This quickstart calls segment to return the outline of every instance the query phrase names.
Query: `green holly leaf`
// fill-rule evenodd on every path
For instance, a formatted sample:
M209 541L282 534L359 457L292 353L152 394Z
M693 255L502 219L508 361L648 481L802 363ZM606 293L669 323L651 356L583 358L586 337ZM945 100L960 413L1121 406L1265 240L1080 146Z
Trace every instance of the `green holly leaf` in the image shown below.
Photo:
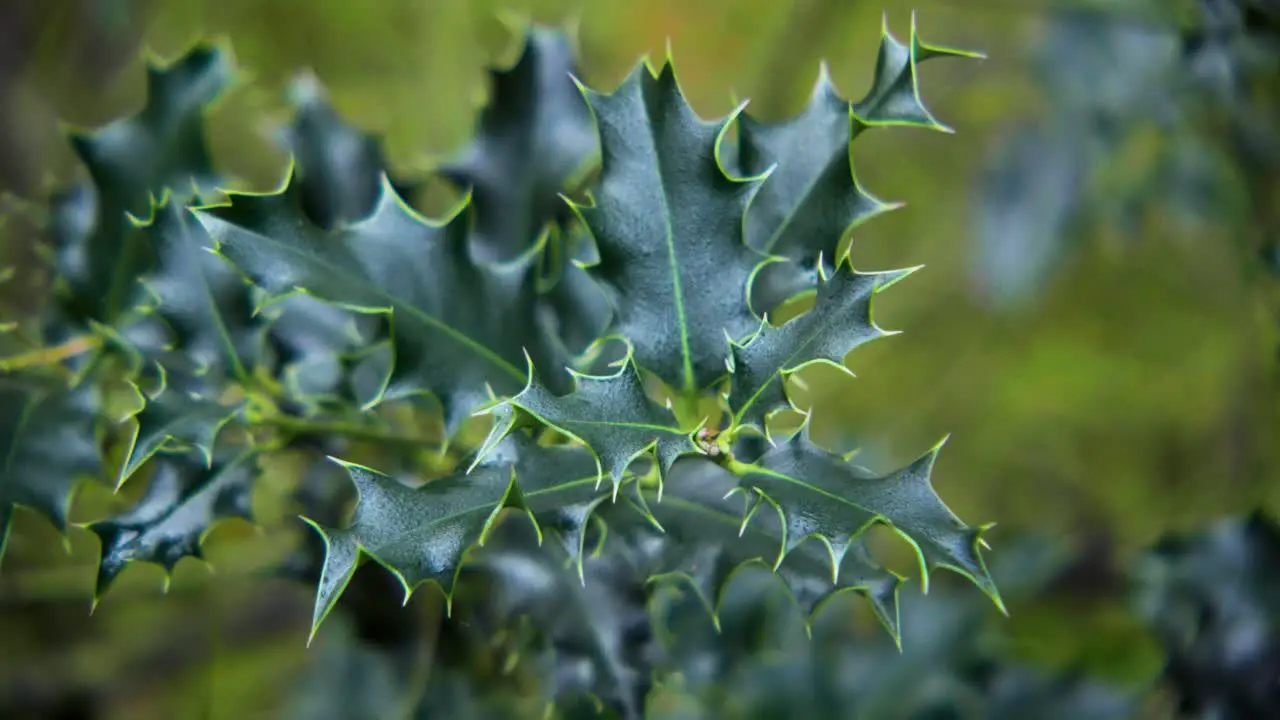
M564 215L567 208L559 196L571 190L597 153L596 138L589 111L571 76L576 73L573 48L565 32L534 26L527 31L519 58L511 68L490 70L491 98L480 117L476 137L457 159L439 169L442 175L463 189L469 189L475 206L474 248L481 257L491 260L507 260L527 252L545 230L548 223Z
M935 119L919 97L917 63L937 57L983 57L978 53L926 44L919 40L913 15L910 43L902 44L883 26L873 86L861 100L852 103L840 95L823 64L809 103L798 116L779 123L765 123L747 114L741 115L737 157L741 173L755 175L774 170L748 208L746 226L747 243L754 249L792 259L797 265L779 264L766 270L760 286L769 296L756 298L764 310L811 285L815 278L805 269L814 265L820 256L829 262L839 262L838 248L844 236L862 223L902 205L883 201L865 190L856 178L850 152L850 143L870 127L911 126L946 132L955 132Z
M1245 517L1228 518L1198 532L1166 535L1139 560L1134 571L1134 607L1169 655L1166 677L1189 712L1226 717L1259 717L1269 713L1276 700L1275 674L1280 655L1276 632L1280 618L1280 523L1258 510Z
M554 268L541 299L552 311L556 333L571 355L585 354L606 331L611 313L608 296L583 267L594 262L596 255L590 238L576 222L568 227L553 233L548 243L544 263Z
M52 384L33 376L12 375L0 378L0 511L0 558L2 562L14 511L19 505L36 510L49 519L60 532L65 532L72 492L79 479L100 476L103 470L98 430L99 402L94 383L82 382L74 387Z
M251 453L220 461L210 466L198 452L186 455L167 455L156 460L147 491L135 505L119 515L86 526L101 540L101 550L94 597L95 606L129 562L147 562L161 565L166 572L165 585L179 560L185 557L203 559L202 540L217 521L233 517L252 521L250 498L254 476Z
M922 585L927 593L930 567L949 569L971 580L1003 610L1003 605L980 552L981 536L987 527L971 528L960 521L935 493L930 478L934 462L945 440L905 467L882 477L814 444L809 437L807 420L802 429L786 441L778 444L757 461L740 469L741 488L757 495L750 512L752 516L767 506L773 508L783 524L783 539L775 561L780 564L793 550L812 539L826 547L834 572L851 547L867 528L876 523L887 525L912 546L920 565Z
M313 223L323 228L331 228L341 223L350 223L366 217L376 206L380 193L382 175L388 171L380 137L353 127L341 118L330 103L325 89L312 74L304 74L296 78L290 86L288 96L295 113L292 124L279 133L281 142L292 154L296 165L303 210ZM399 196L408 197L416 190L417 183L392 180Z
M635 460L652 452L657 458L660 478L681 455L700 452L691 431L682 429L670 409L659 405L647 395L639 369L628 355L613 375L597 376L574 373L576 388L570 394L556 395L539 382L530 362L525 390L487 410L496 418L489 438L477 457L485 457L489 448L518 428L534 423L545 425L582 443L595 460L597 482L609 476L615 497L627 470Z
M878 327L872 318L873 300L876 294L911 273L918 268L876 273L860 273L841 263L830 273L819 267L820 282L814 307L808 312L776 329L763 322L758 333L742 344L732 343L730 360L731 382L728 404L732 414L731 426L744 425L765 433L767 418L775 411L788 406L784 378L810 364L824 363L849 373L843 362L848 353L866 342L893 334Z
M358 364L353 358L372 343L378 330L379 318L365 314L351 312L310 295L295 294L271 303L261 312L269 321L268 339L275 354L274 361L288 397L313 409L325 401L353 400L356 391L350 387L351 373Z
M432 582L442 588L450 609L458 575L469 549L483 544L504 507L523 511L541 539L545 530L556 533L566 546L574 547L581 563L584 528L594 508L608 497L595 490L598 474L590 455L579 447L542 447L527 433L512 433L468 471L433 480L415 488L369 468L337 460L347 470L359 493L359 501L349 528L327 528L308 520L325 539L326 555L314 612L312 637L349 582L362 556L369 556L396 574L407 596L422 583Z
M593 554L583 560L586 580L573 568L576 549L566 556L564 547L536 547L527 532L503 533L479 555L471 568L486 581L483 595L476 604L481 612L466 621L491 637L514 625L513 620L528 621L536 630L536 635L555 649L542 658L524 648L517 648L522 660L530 656L550 702L563 706L586 695L608 707L616 708L624 718L641 717L648 677L647 667L638 661L628 636L634 627L647 625L644 585L624 555L613 553ZM509 524L502 529L526 530Z
M147 67L147 104L137 115L115 121L92 132L71 132L70 143L86 167L93 183L93 229L85 233L84 216L54 235L62 278L69 290L65 302L69 315L109 323L128 309L136 278L150 267L154 255L142 234L130 226L126 214L141 216L149 211L150 199L170 189L181 201L217 184L204 134L203 119L206 109L233 81L234 69L230 53L225 48L204 44L195 46L174 63L162 65L150 60ZM89 198L72 194L54 205L56 211L82 213Z
M615 91L607 95L582 88L596 119L602 150L602 169L590 206L573 205L596 241L599 259L589 272L608 289L616 309L609 330L631 342L637 363L686 396L724 377L727 350L722 337L738 339L749 335L758 325L746 299L752 275L767 258L743 244L742 221L748 202L764 180L760 177L743 179L727 176L720 157L720 141L738 112L711 123L699 118L685 100L669 61L658 71L645 61Z
M154 388L144 392L140 388L138 394L143 403L141 409L132 417L133 425L116 483L118 488L155 455L196 452L202 457L205 467L212 467L216 441L224 426L239 414L244 405L243 401L226 401L221 395L222 386L218 376L201 375L191 366L188 357L169 354L151 358L147 361L142 379Z
M135 221L156 253L156 266L139 280L146 296L138 305L143 312L152 314L164 323L168 336L166 346L184 354L190 361L192 371L198 374L225 374L242 381L248 379L254 360L261 355L265 328L256 312L252 289L232 266L214 253L211 239L189 211L166 195L153 208L149 219Z
M474 262L468 248L469 205L464 205L439 223L419 216L403 202L384 175L378 205L367 218L327 231L313 224L301 209L301 189L292 170L284 189L272 194L233 194L231 204L197 209L197 216L217 243L220 252L274 298L301 291L360 312L386 315L395 355L364 401L367 408L385 400L429 392L439 400L450 437L471 413L491 399L490 391L505 394L516 392L526 377L517 365L526 351L541 367L564 368L563 351L535 315L536 273L534 252L502 266ZM558 371L548 381L567 387L568 376Z
M849 591L864 596L880 623L897 639L900 632L897 593L903 579L875 564L860 538L855 538L836 564L814 544L802 545L779 562L778 549L785 540L785 531L776 517L752 516L750 503L743 503L741 479L709 460L691 460L679 464L666 479L660 495L654 490L644 490L632 506L648 522L628 525L638 537L658 540L660 549L646 566L651 583L680 582L687 584L696 594L718 628L727 586L743 567L757 563L774 570L802 612L809 627L828 600ZM627 525L612 508L603 517L615 536L626 534Z

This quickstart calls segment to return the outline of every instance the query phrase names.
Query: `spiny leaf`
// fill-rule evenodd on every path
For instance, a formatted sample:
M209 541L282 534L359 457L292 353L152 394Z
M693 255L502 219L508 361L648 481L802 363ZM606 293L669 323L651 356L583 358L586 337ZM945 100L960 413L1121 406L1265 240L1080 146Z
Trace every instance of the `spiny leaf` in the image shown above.
M808 437L808 422L800 431L740 471L742 487L759 495L751 511L753 515L766 505L773 506L784 525L784 538L776 558L778 563L804 542L815 538L827 547L833 567L842 559L853 543L871 524L884 523L912 545L919 561L923 586L927 592L930 567L945 567L969 579L1003 609L996 587L988 573L979 548L984 528L968 528L945 506L932 487L930 475L942 442L906 467L881 477L815 445Z
M744 425L765 432L767 416L788 404L783 381L787 375L815 362L825 362L848 372L843 363L844 357L855 348L869 341L892 334L878 327L871 316L874 295L914 271L910 269L878 273L859 273L841 262L829 276L826 270L818 268L822 279L817 291L815 306L809 312L776 329L763 323L758 333L743 344L732 344L730 357L731 387L728 397L728 405L733 414L732 426Z
M128 562L141 561L162 565L166 573L166 580L182 557L203 559L202 542L205 535L218 520L234 517L252 521L250 497L254 475L250 453L222 460L210 467L198 453L166 456L157 459L147 492L134 506L119 515L87 525L89 529L100 538L101 552L95 588L95 606Z
M1135 608L1171 655L1164 675L1180 696L1181 705L1190 713L1245 718L1266 716L1280 699L1274 679L1280 656L1280 525L1263 513L1255 512L1246 517L1227 519L1195 534L1171 535L1162 538L1135 566Z
M936 120L919 98L917 63L936 57L981 57L978 53L925 44L919 40L913 15L910 41L905 46L890 33L885 19L873 85L862 100L853 103L839 95L823 63L809 104L797 117L778 123L765 123L745 113L739 121L738 162L743 174L761 174L775 168L747 211L746 232L748 245L761 251L790 258L795 264L779 264L766 268L753 299L759 303L758 311L768 310L815 282L808 270L822 257L829 262L839 262L839 243L848 232L869 219L901 206L878 199L863 188L854 173L849 144L869 128L885 126L912 126L952 132Z
M77 481L85 477L100 477L103 466L97 431L99 399L93 382L82 382L74 387L52 386L38 378L14 375L0 378L0 531L0 563L2 559L15 507L19 505L37 510L50 519L59 531L65 531L72 491Z
M540 300L551 309L556 333L570 354L578 355L589 351L606 330L611 312L608 297L582 266L594 262L595 255L591 240L577 222L554 232L549 239L543 263L553 269L552 276L546 280L550 286L544 290Z
M301 211L298 178L292 171L282 191L266 194L233 194L231 204L197 210L197 216L218 244L218 250L270 294L280 297L300 290L359 311L387 313L395 358L365 404L369 406L385 400L429 391L440 401L450 436L475 409L490 399L489 388L499 393L516 392L525 376L516 365L526 350L542 367L559 368L565 365L561 351L535 316L533 300L536 292L532 253L502 266L478 264L468 254L469 207L464 206L444 221L434 222L419 216L402 201L384 175L378 206L364 220L328 231L313 224ZM567 386L568 376L554 372L548 382Z
M289 99L295 110L294 122L280 133L282 142L296 160L302 207L310 221L323 228L331 228L341 223L350 223L366 217L376 206L380 195L382 175L388 172L380 137L356 129L343 120L332 106L322 85L312 74L305 74L296 78L289 88ZM399 196L408 197L414 190L417 183L392 181Z
M491 100L481 114L476 137L459 158L439 169L442 174L461 188L470 190L476 210L473 248L481 258L504 260L526 253L548 224L567 209L559 197L583 174L584 167L596 154L596 138L588 110L570 75L576 71L570 39L561 31L535 26L524 35L521 53L513 68L491 70Z
M615 496L629 465L647 452L654 451L661 477L681 455L698 452L691 431L681 428L670 410L657 404L647 395L638 369L629 355L612 376L596 376L574 373L577 388L571 393L557 397L536 380L531 362L526 387L519 394L495 406L488 411L496 417L490 436L478 457L484 457L490 446L531 421L548 426L581 442L595 458L598 482L608 474Z
M838 559L838 569L813 545L802 546L775 567L775 558L786 534L776 518L748 516L749 506L734 496L742 480L711 461L682 461L666 480L660 499L652 492L643 493L634 507L661 531L651 526L631 524L632 530L660 540L660 551L646 566L651 574L650 581L683 580L696 592L717 625L725 588L740 569L755 562L774 568L810 624L827 601L841 593L854 591L866 598L878 619L896 639L900 633L896 592L903 579L875 564L859 539L854 541L850 551ZM611 509L604 517L618 536L626 525L616 518L617 512Z
M743 243L743 213L763 178L738 179L727 176L719 155L720 140L737 113L715 122L702 121L685 101L669 61L657 72L646 62L637 67L616 91L607 95L583 88L597 123L602 151L602 169L591 206L574 206L595 239L600 260L588 270L611 292L615 310L609 331L631 342L637 363L685 395L703 388L724 375L725 335L737 339L750 334L757 324L746 299L751 277L766 258Z
M366 314L354 313L310 295L295 294L271 303L262 311L269 319L268 338L276 355L275 359L287 396L313 409L325 400L354 399L356 391L350 384L354 356L370 345L377 333L380 319Z
M181 357L161 356L147 361L144 378L150 378L155 388L139 395L145 395L143 407L133 416L134 426L116 482L120 486L156 454L184 453L195 450L203 457L206 467L212 464L215 443L224 426L238 414L243 406L242 402L225 403L218 393L221 387L216 376L212 378L199 375Z
M168 189L184 200L199 189L215 187L218 178L213 173L203 127L203 113L212 101L232 82L234 71L232 60L226 49L211 45L198 45L170 65L147 64L147 104L136 116L120 119L92 132L73 132L70 136L71 145L86 167L94 184L92 229L86 232L83 214L56 236L62 279L68 284L67 311L72 317L110 322L127 309L136 277L151 265L152 252L135 229L130 227L125 214L144 215L149 209L150 197ZM63 198L60 211L79 213L87 209L87 197L73 195Z
M527 533L503 533L502 540L510 540L487 548L472 567L490 580L482 607L493 616L485 630L509 627L513 619L527 619L555 649L547 662L544 683L551 700L563 700L584 692L617 709L623 718L643 718L644 696L650 680L644 663L637 661L631 636L636 635L634 628L647 625L644 587L622 555L610 552L585 558L586 582L571 566L573 557L557 547L533 547ZM522 529L507 524L503 529Z
M343 529L324 528L312 522L326 541L326 559L317 594L312 635L333 607L354 572L363 553L394 572L406 591L406 602L413 589L428 581L440 585L450 605L455 584L467 551L483 542L503 507L522 509L541 536L544 529L556 532L566 545L575 547L580 560L583 529L593 508L606 497L595 490L597 474L589 454L577 447L541 447L526 433L514 433L497 446L471 471L429 481L415 489L372 469L343 462L360 495L350 527Z
M295 78L288 91L295 113L292 124L280 132L281 143L294 155L300 205L304 214L317 226L328 229L362 220L375 210L379 199L383 175L389 173L380 137L355 128L341 118L331 104L318 78L308 73ZM286 392L293 399L314 410L320 401L346 395L340 390L351 369L342 357L370 343L377 327L377 318L351 311L306 295L294 295L272 303L265 311L272 319L270 336L279 354ZM390 182L399 197L407 197L416 191L417 183L392 178Z
M254 361L261 353L265 326L256 315L251 288L225 260L211 252L213 245L203 227L192 218L191 214L166 194L152 209L151 217L137 223L157 255L155 267L139 280L149 298L139 303L145 311L151 311L164 322L169 332L172 348L186 355L196 373L227 374L242 381L248 378Z

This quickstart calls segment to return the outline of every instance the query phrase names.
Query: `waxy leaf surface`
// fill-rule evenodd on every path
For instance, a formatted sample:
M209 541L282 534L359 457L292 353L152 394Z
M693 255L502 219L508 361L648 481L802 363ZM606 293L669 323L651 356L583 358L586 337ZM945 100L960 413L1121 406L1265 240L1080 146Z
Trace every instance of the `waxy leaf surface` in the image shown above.
M571 77L576 71L570 39L561 31L535 26L526 33L519 58L511 68L490 70L491 88L489 103L481 113L476 137L457 159L440 169L443 175L464 190L469 188L475 207L474 250L482 259L505 260L521 255L534 245L549 223L566 216L568 209L559 196L579 177L596 154L596 137L589 110Z
M531 369L528 384L521 393L492 409L495 421L487 446L497 441L526 424L530 418L574 438L584 444L596 460L598 480L609 476L615 493L622 482L626 471L633 461L651 450L657 457L660 473L664 474L680 455L698 452L689 430L682 430L671 411L655 402L647 395L637 367L628 357L615 374L607 376L576 375L577 387L572 393L556 396L536 380Z
M823 65L808 105L795 117L779 123L765 123L745 113L741 116L737 158L741 173L752 175L776 168L748 209L746 228L748 244L761 251L786 257L796 264L778 264L765 269L756 298L765 312L795 293L812 286L816 279L809 270L820 258L834 264L843 237L854 227L899 205L876 198L861 186L853 170L849 144L870 127L909 126L951 132L949 128L936 120L919 97L917 63L936 57L974 57L976 53L925 44L917 36L913 18L910 41L905 45L883 28L873 85L862 99L853 103L839 95Z
M246 455L220 461L209 467L198 452L186 456L168 455L157 460L146 492L136 504L121 514L89 525L89 529L101 539L101 553L94 597L100 599L128 562L136 561L154 563L163 567L167 577L183 557L203 559L202 538L218 520L233 517L251 521L251 491L254 474L251 457Z
M346 587L362 554L373 558L397 574L407 594L426 581L439 585L450 599L467 551L482 542L503 507L522 509L539 532L555 532L566 546L581 546L581 533L593 507L607 497L596 490L597 472L590 455L578 447L540 447L528 433L514 433L497 446L474 468L411 488L395 479L363 466L345 465L360 495L350 527L338 529L315 526L326 540L326 558L316 600L314 627L318 627Z
M802 430L770 451L743 472L742 485L760 495L754 512L776 511L784 526L785 535L779 559L812 538L826 546L837 563L867 528L876 523L887 524L912 545L918 559L925 588L930 567L945 567L965 576L999 604L999 597L980 553L982 529L968 527L940 500L932 486L930 477L941 443L906 467L881 477L814 444L809 438L807 423Z
M190 212L171 199L154 207L151 219L138 223L147 241L156 250L155 266L141 278L143 293L137 305L150 310L168 327L168 346L186 356L192 373L226 375L241 381L247 379L261 351L265 328L260 317L255 316L252 289L226 260L214 254L212 241Z
M610 95L583 90L599 127L602 156L601 178L593 188L593 205L575 207L596 241L599 261L588 269L609 291L615 310L609 333L625 337L632 345L637 363L683 394L707 387L725 374L725 335L738 340L752 333L758 322L746 301L750 279L766 258L743 243L743 213L761 180L728 177L719 159L719 142L733 116L709 123L698 117L680 92L672 66L668 62L657 73L644 62Z
M65 312L72 317L110 322L129 309L136 279L153 262L153 250L128 220L128 214L145 218L152 198L170 190L178 201L188 199L200 190L216 186L203 124L205 110L231 83L235 72L229 54L220 46L198 45L169 66L147 65L147 105L136 115L118 120L93 131L71 133L71 145L87 169L93 185L59 197L54 204L55 215L68 213L55 228L55 242L61 279L66 282Z
M820 361L842 368L844 357L859 345L890 334L874 324L872 317L873 296L908 274L911 270L876 273L860 273L841 263L828 277L822 269L819 274L824 277L818 288L816 302L811 310L780 327L762 325L759 332L742 345L733 344L731 350L731 387L728 399L734 425L745 425L763 432L767 418L772 412L788 406L785 388L785 376L808 364Z
M16 505L35 509L51 520L60 531L65 531L72 490L78 480L87 477L99 477L103 471L97 433L98 397L92 383L82 383L74 388L49 385L38 378L11 376L0 378L0 559L1 563Z
M322 299L370 312L388 312L394 357L383 379L364 401L369 406L382 400L429 392L440 401L449 433L490 397L489 389L501 394L517 392L526 376L519 366L527 352L552 382L568 385L563 354L535 313L536 276L532 254L499 266L474 262L468 250L469 207L438 223L419 217L400 199L385 177L377 206L367 219L329 231L316 226L302 213L297 176L291 176L285 188L276 194L234 194L232 204L197 210L198 217L218 244L218 250L267 292L279 298L301 290Z
M660 533L646 522L631 523L632 530L659 541L659 549L645 565L652 579L681 580L689 584L716 622L727 584L743 566L757 562L775 570L808 621L812 621L827 599L851 590L866 598L879 621L896 637L900 630L896 594L902 579L875 564L859 538L849 552L839 559L838 572L816 543L803 546L776 565L785 534L776 517L747 517L751 505L742 498L740 478L707 460L683 461L667 478L660 498L650 490L642 494L635 506L645 518L661 527ZM626 525L612 508L603 516L616 535L626 535Z
M312 222L321 227L328 228L362 219L374 210L380 195L382 178L389 171L378 136L357 129L340 117L329 101L326 92L315 77L309 74L296 77L289 89L289 99L294 109L294 121L280 133L281 144L293 154L303 209ZM393 180L392 185L402 197L408 197L417 185L413 183Z

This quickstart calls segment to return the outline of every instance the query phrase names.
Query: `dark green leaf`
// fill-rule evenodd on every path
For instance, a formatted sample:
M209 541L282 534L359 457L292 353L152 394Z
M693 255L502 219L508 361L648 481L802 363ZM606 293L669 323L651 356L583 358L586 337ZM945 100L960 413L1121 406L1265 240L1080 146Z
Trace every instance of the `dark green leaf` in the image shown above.
M860 539L853 539L850 551L837 558L838 572L833 569L831 558L811 544L799 548L778 564L779 549L786 536L776 517L748 517L749 504L735 494L742 480L709 460L689 460L676 466L664 483L660 497L648 490L637 505L643 516L660 527L660 531L646 523L632 529L660 541L660 550L647 566L653 580L682 580L694 589L717 625L727 584L743 566L758 563L775 570L810 623L829 599L850 590L866 597L878 619L896 639L900 630L896 595L902 579L875 564ZM606 522L620 534L624 526L613 511L605 515Z
M352 127L341 118L330 104L323 88L313 75L302 75L290 87L290 100L295 110L294 122L282 134L283 144L292 152L296 165L303 209L312 222L323 228L332 228L341 223L351 223L363 218L373 211L379 198L382 175L388 172L380 138ZM413 191L416 184L392 181L398 194L407 198Z
M906 467L881 477L815 445L808 437L808 422L800 431L771 450L753 464L742 469L742 487L759 495L752 505L752 514L770 505L784 523L784 538L777 557L779 562L802 543L815 538L826 547L835 566L867 528L876 523L886 524L911 545L919 560L923 585L927 590L930 567L944 567L965 576L1003 608L980 552L982 528L970 528L958 519L938 497L931 484L930 475L942 442Z
M526 533L519 533L525 537L506 536L512 540L507 547L487 549L473 567L490 580L482 605L493 617L488 626L509 627L515 618L530 620L539 635L549 641L553 649L544 663L543 684L551 699L563 702L584 694L593 696L628 719L643 717L644 695L649 681L646 664L638 656L631 637L633 627L647 625L644 585L622 556L608 553L584 559L586 580L574 569L573 557L557 547L536 547Z
M198 45L169 66L147 65L147 103L138 115L121 119L91 132L74 132L70 138L72 146L88 170L94 186L92 199L79 195L66 196L56 204L60 213L78 213L63 219L76 220L55 235L62 278L68 285L67 312L74 317L110 322L127 309L136 278L151 266L152 251L141 234L127 222L127 212L140 217L148 212L151 198L169 189L182 201L202 189L215 187L217 179L213 173L203 127L204 110L232 82L234 71L229 52L214 45ZM82 213L90 207L94 210L92 230L86 232Z
M553 531L581 557L583 529L594 507L608 497L595 490L598 474L589 454L580 448L539 446L528 433L512 433L469 471L430 481L415 489L367 467L343 463L356 486L360 499L350 526L341 530L312 525L326 538L326 557L315 606L313 633L333 607L352 576L362 555L371 557L394 572L408 594L426 581L440 585L451 605L455 582L467 552L484 540L503 507L522 509L538 532Z
M892 334L876 326L872 316L874 295L912 272L916 268L879 273L859 273L841 262L828 276L826 269L818 268L822 278L813 310L777 328L762 324L760 331L743 345L732 344L730 360L731 388L728 399L733 425L745 425L763 432L769 414L787 405L784 383L786 375L814 362L824 362L846 371L843 360L850 351L869 341Z
M226 403L219 395L221 387L217 377L202 376L195 373L184 358L162 357L148 361L145 372L156 388L146 391L143 408L133 417L135 423L116 482L119 487L156 454L186 453L193 450L202 455L206 467L212 466L215 443L223 427L237 415L243 406L241 402Z
M658 71L645 62L635 69L617 90L607 95L583 89L598 125L602 150L602 168L599 182L593 189L594 205L575 207L596 241L600 261L588 268L610 293L616 310L609 330L631 342L637 363L683 394L703 389L724 375L727 351L723 336L739 339L749 335L758 323L746 300L751 277L766 258L744 244L742 225L747 204L762 182L761 178L740 179L727 176L719 155L720 140L737 113L712 123L700 119L685 100L669 62Z
M152 311L167 327L170 347L184 354L190 361L193 371L200 374L229 375L241 381L248 379L256 358L261 355L265 327L255 312L252 289L226 260L212 253L213 245L203 227L177 202L166 198L154 207L150 218L138 223L149 244L156 249L156 265L140 279L147 298L138 305L145 311Z
M611 312L608 299L601 288L583 267L594 262L595 254L590 237L575 223L551 236L545 257L546 264L552 266L555 270L541 299L552 311L557 333L569 353L575 355L588 351L606 330Z
M95 590L95 605L129 562L138 561L159 564L166 570L166 579L182 557L204 558L201 545L204 536L218 520L234 517L252 521L250 499L254 473L251 455L244 455L210 465L197 452L186 455L169 455L156 459L147 491L137 504L117 516L90 524L88 528L101 540L101 554Z
M774 169L747 211L746 232L748 245L763 252L784 256L798 265L780 264L766 268L752 297L758 311L767 311L816 280L807 270L821 259L831 263L839 262L838 249L845 234L862 223L900 205L882 201L866 191L855 177L849 144L868 128L884 126L913 126L951 132L948 127L938 122L919 99L917 63L936 57L981 57L976 53L925 44L918 39L913 16L910 42L904 45L890 34L886 23L883 29L873 86L862 100L852 104L838 93L823 65L810 102L799 116L779 123L765 123L745 113L741 118L737 160L743 174L756 175Z
M278 368L287 396L312 408L321 401L354 398L356 391L348 385L353 367L358 364L354 357L369 346L378 331L379 317L353 312L305 294L294 294L272 303L263 309L263 314L270 318L268 337L275 352ZM379 370L377 383L385 373Z
M98 437L98 395L92 382L83 382L72 388L50 385L39 378L16 376L0 378L0 489L0 558L2 562L14 510L19 505L35 509L50 519L59 531L65 531L72 490L81 478L99 477L103 470Z
M1135 565L1136 608L1169 654L1166 676L1187 712L1207 717L1244 718L1266 716L1280 699L1280 689L1275 682L1280 662L1280 525L1260 512L1246 518L1224 520L1196 534L1166 536Z
M301 289L322 299L367 312L382 312L389 315L395 358L365 404L430 391L440 402L450 436L473 411L490 399L489 388L498 393L515 393L526 375L517 367L526 351L540 367L551 368L550 382L568 385L563 354L535 314L536 277L533 254L500 266L477 264L470 256L467 239L470 214L466 206L439 224L417 215L401 200L384 176L381 198L370 217L327 232L310 222L302 212L297 178L292 172L284 190L270 194L234 194L232 203L196 211L222 253L272 296L285 296Z
M577 388L571 394L556 396L536 380L531 365L525 390L490 410L497 417L486 448L531 421L544 424L581 442L595 458L598 481L608 474L615 495L631 462L651 451L657 456L660 474L664 474L680 455L699 452L690 431L681 429L670 410L659 405L647 395L637 367L629 356L612 376L594 376L575 373Z
M566 208L559 195L568 191L597 152L595 134L588 109L570 74L577 72L569 38L561 31L535 26L527 32L519 59L512 68L491 70L491 100L480 116L476 138L457 160L440 169L442 174L460 187L470 189L475 207L474 249L482 259L507 260L529 251L549 222L564 214Z

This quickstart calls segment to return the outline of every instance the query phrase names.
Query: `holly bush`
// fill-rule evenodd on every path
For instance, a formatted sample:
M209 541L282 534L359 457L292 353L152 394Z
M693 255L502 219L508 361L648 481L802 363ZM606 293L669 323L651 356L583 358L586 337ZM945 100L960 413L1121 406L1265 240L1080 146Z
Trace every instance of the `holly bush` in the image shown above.
M1001 592L1025 601L1048 593L1064 561L1035 542L1016 544L988 571L983 526L963 523L935 493L930 478L942 441L900 469L878 473L809 437L809 411L790 402L795 372L820 363L842 370L851 350L892 333L874 322L875 296L915 270L856 271L850 258L850 233L862 223L899 207L867 191L854 173L851 143L873 127L951 131L922 103L917 68L925 60L981 55L921 41L913 24L907 41L882 32L872 87L856 102L841 96L824 70L800 114L778 122L753 117L746 102L714 121L697 116L682 93L671 58L642 62L609 92L578 80L572 37L551 27L526 28L518 61L490 72L492 91L469 146L420 177L392 173L378 138L343 121L314 76L292 85L293 121L277 137L292 159L277 190L252 193L216 168L203 128L204 112L239 77L227 43L200 43L178 58L148 63L146 106L135 115L67 135L87 178L51 197L44 226L52 281L39 315L7 323L0 379L0 560L16 507L35 509L65 533L77 483L147 483L136 506L83 525L101 540L94 605L129 563L154 563L171 572L223 518L256 521L251 496L289 458L307 467L297 498L309 540L275 573L316 586L311 638L318 661L294 705L298 717L474 716L847 717L852 708L875 717L1128 717L1134 694L1074 676L1044 675L999 650ZM1239 683L1265 670L1208 679L1234 617L1203 620L1231 602L1270 623L1264 589L1239 590L1247 602L1197 596L1206 574L1169 586L1201 545L1171 542L1147 563L1145 612L1179 650L1168 671L1187 711L1252 712L1274 688ZM869 540L875 527L887 528L914 558L927 599L901 591L906 578L887 567ZM442 592L444 616L431 630L401 607L424 584ZM442 180L459 198L443 214L425 215L419 199ZM424 681L406 670L424 635L434 635L431 676ZM822 612L850 592L865 600L859 611ZM1193 646L1185 640L1187 606L1201 608ZM1247 662L1269 668L1261 648ZM1258 517L1249 533L1271 532Z

